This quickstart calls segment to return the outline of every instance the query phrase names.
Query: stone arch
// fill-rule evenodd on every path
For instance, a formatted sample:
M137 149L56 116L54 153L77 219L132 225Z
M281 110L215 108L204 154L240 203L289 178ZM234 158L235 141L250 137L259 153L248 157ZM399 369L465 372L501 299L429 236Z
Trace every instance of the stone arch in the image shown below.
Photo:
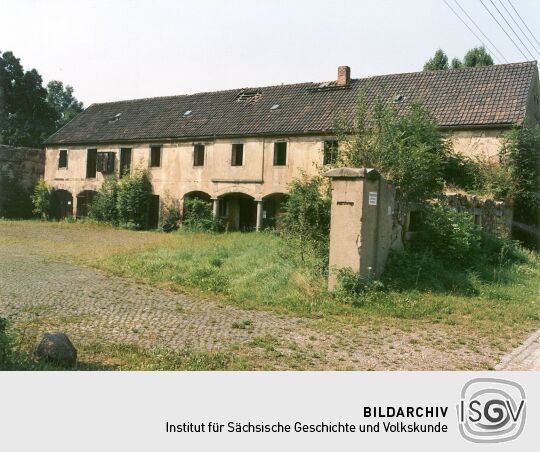
M198 199L207 203L210 205L212 204L212 199L211 195L203 191L198 190L194 190L189 192L185 193L182 199L182 216L183 218L186 214L185 206L185 202L194 199Z
M242 194L250 197L254 199L260 199L251 189L246 187L242 185L235 185L231 186L228 186L221 189L216 192L216 197L221 197L230 194Z
M279 192L276 192L265 195L262 200L262 206L263 212L262 225L263 229L269 228L273 228L280 229L280 217L283 213L284 205L288 197L288 193Z
M89 212L89 208L97 193L95 190L82 190L77 196L76 210L76 214L77 218L87 217Z
M218 216L225 222L229 229L243 231L250 231L255 230L257 218L257 205L254 196L241 192L226 192L218 196Z
M68 190L60 189L55 189L52 194L51 201L51 216L56 219L60 220L69 217L73 217L73 198L72 194Z

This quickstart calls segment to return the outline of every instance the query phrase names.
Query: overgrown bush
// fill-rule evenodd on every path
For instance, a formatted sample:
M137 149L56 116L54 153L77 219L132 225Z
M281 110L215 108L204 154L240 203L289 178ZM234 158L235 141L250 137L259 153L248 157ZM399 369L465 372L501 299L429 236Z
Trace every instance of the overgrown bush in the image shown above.
M97 221L107 223L114 225L118 225L117 197L118 193L118 180L114 177L107 177L102 184L100 189L94 198L89 208L89 217Z
M534 127L523 127L514 129L506 135L504 143L500 152L501 164L507 167L513 180L515 192L513 193L514 205L514 217L516 226L520 223L530 227L517 228L514 232L517 238L531 248L540 249L540 130L540 126Z
M218 218L214 218L212 211L212 205L208 202L198 198L193 198L184 201L184 214L182 222L183 228L192 231L204 231L215 232L223 230L222 222Z
M400 112L395 108L378 100L370 112L367 111L365 99L362 95L359 100L355 124L351 135L347 131L350 127L339 125L340 145L337 166L344 167L367 167L377 169L386 179L391 181L399 189L396 195L401 211L407 211L409 206L437 196L442 192L445 162L450 148L449 142L444 139L435 120L429 111L418 103L413 103L408 111ZM398 220L402 212L396 210L396 216Z
M150 195L152 194L152 187L149 176L148 171L137 167L130 177L124 177L118 182L117 203L118 222L121 226L133 229L144 229L148 227L148 215Z
M325 271L327 267L330 223L330 211L331 199L327 194L321 193L321 189L324 185L320 177L310 177L305 174L293 180L289 186L289 195L284 207L284 211L281 217L283 234L294 250L298 251L302 265L307 265Z
M455 264L463 264L469 262L477 256L480 250L481 240L481 228L473 223L470 215L458 211L441 201L432 205L425 205L420 212L421 225L413 241L413 247L417 250L432 252L437 257L443 260Z
M42 219L46 219L50 218L51 212L51 207L52 191L43 178L40 178L34 189L32 197L33 213L39 215Z
M337 284L334 296L341 301L350 303L354 305L361 305L364 303L366 294L378 291L383 289L384 285L381 281L371 277L362 277L350 268L342 268L338 270L337 277Z
M178 201L171 199L167 196L164 200L162 206L161 213L160 226L162 230L168 232L177 229L180 222L182 218L180 205Z

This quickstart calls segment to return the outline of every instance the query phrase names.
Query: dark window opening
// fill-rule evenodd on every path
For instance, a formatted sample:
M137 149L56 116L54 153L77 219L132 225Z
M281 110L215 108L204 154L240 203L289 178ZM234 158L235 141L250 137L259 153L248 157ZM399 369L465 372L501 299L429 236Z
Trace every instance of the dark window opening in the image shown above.
M287 142L275 142L274 145L274 166L285 166L287 161Z
M160 199L159 195L152 194L149 198L148 207L148 221L147 225L148 229L157 229L159 224L160 214Z
M242 166L243 164L243 144L233 144L232 147L231 165L234 166Z
M111 152L99 152L97 155L97 171L104 173L110 173L114 172L114 167L115 153Z
M334 140L324 141L324 158L323 165L332 165L336 163L338 154L338 142Z
M218 208L219 206L218 213L219 217L227 217L228 215L228 204L226 199L220 199L218 202Z
M161 146L151 146L150 151L150 166L153 167L160 167L161 165Z
M60 150L59 156L58 167L59 168L67 168L68 164L68 157L67 150Z
M120 178L124 176L125 175L129 175L131 170L131 148L121 148L120 153L120 175L119 173Z
M97 149L88 149L87 152L86 178L94 178L96 177L97 165Z
M194 154L193 165L196 166L204 166L205 148L205 146L201 144L196 144L194 147Z

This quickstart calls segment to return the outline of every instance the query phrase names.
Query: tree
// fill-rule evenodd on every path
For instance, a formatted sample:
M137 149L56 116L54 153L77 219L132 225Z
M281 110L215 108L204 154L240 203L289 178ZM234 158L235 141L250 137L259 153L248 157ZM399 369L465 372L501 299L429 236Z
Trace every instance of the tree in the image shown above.
M400 215L408 210L412 204L421 203L427 199L437 197L442 193L445 162L449 153L449 143L444 139L432 114L419 103L413 103L408 111L401 113L391 105L387 105L378 100L371 112L367 112L365 100L362 95L359 100L355 126L352 135L340 133L340 147L337 166L346 167L364 167L377 169L387 180L391 180L398 189L397 198L401 211L396 211L396 220L401 221Z
M463 63L457 58L456 57L452 59L451 64L451 68L454 69L458 69L463 67Z
M34 69L25 72L18 58L11 52L0 53L0 93L2 101L0 105L0 138L3 143L18 146L40 146L44 139L50 135L55 129L56 114L46 101L47 91L42 85L42 79L38 72Z
M428 60L425 64L423 69L424 71L433 70L438 70L457 69L465 67L470 67L489 66L494 64L493 59L483 46L470 49L466 54L462 62L459 58L454 57L451 61L450 66L448 63L448 57L442 49L438 49L435 53L434 57Z
M54 80L48 83L47 88L47 102L51 108L55 111L57 118L55 124L56 129L60 128L72 119L83 110L83 103L77 100L73 95L73 88L69 85L64 86L62 82Z
M423 69L424 71L435 70L445 70L449 68L448 61L448 57L442 49L438 49L435 53L433 57L428 60L425 64Z
M490 66L494 64L493 59L483 46L470 49L466 54L463 60L464 67L469 67Z

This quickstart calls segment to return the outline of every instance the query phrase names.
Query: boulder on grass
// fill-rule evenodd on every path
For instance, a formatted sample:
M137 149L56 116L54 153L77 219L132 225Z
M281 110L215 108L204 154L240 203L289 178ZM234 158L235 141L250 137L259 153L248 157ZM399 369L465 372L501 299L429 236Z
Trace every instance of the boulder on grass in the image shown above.
M47 361L66 367L71 367L76 363L77 357L77 350L67 336L61 332L57 332L53 333L46 333L36 350L36 355L38 359Z

